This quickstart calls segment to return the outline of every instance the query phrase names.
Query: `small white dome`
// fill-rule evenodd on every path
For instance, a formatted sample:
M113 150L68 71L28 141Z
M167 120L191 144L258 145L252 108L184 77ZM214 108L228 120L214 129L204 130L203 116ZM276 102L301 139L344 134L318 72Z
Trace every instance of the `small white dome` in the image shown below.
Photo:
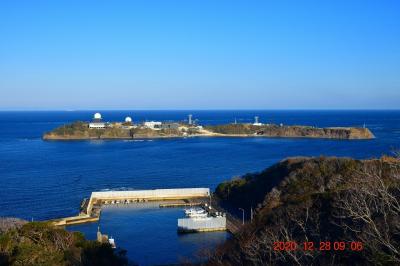
M102 118L100 113L95 113L94 115L94 119L101 119Z
M128 117L125 118L125 122L132 122L132 118L128 116Z

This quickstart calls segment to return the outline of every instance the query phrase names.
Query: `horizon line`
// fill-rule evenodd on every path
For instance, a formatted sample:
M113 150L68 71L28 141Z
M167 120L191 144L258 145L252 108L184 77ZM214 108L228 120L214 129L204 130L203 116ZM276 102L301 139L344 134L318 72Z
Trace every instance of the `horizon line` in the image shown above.
M307 108L254 108L240 108L236 109L230 108L223 109L223 108L185 109L171 109L167 108L163 109L159 108L129 109L121 108L123 109L101 109L103 108L94 109L89 109L0 109L0 112L74 112L97 111L400 111L400 108L373 108L369 109L365 108Z

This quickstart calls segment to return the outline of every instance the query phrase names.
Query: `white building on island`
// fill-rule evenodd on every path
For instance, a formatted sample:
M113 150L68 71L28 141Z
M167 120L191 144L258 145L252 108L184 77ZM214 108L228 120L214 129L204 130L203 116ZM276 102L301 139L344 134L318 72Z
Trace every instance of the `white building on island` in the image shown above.
M259 122L259 117L257 116L255 116L255 120L253 124L255 126L261 126L264 124Z
M95 113L93 118L92 122L89 123L89 128L93 128L98 129L105 128L106 126L106 124L102 121L102 117L100 113Z
M154 121L146 121L145 123L144 121L144 126L151 129L156 130L157 130L161 129L162 125L162 122Z
M133 125L133 121L131 117L127 116L125 119L125 120L122 124L122 128L124 129L128 129L135 128L134 123Z

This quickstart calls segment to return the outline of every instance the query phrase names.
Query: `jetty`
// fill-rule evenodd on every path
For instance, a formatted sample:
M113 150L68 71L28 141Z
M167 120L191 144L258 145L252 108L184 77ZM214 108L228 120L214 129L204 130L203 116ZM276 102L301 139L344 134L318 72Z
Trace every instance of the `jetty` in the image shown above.
M202 208L200 209L205 211L204 216L198 217L197 216L193 217L190 215L184 218L178 219L178 233L190 233L203 232L222 231L226 231L227 229L226 215L223 213L213 213L208 210L212 209ZM206 207L208 206L203 206Z
M144 202L155 201L166 202L159 205L162 207L198 206L208 201L211 196L209 188L174 188L172 189L133 190L123 191L102 191L92 192L90 198L82 201L80 213L76 216L62 218L51 220L52 223L57 226L61 226L81 224L92 222L97 222L100 218L102 205L122 204L126 204L138 202Z
M218 202L212 196L209 188L174 188L172 189L133 190L121 191L100 191L92 192L90 198L83 199L80 208L80 213L76 216L67 217L50 220L55 226L62 226L75 225L96 222L100 219L102 207L109 205L130 206L127 204L137 204L139 203L154 204L154 207L165 208L188 207L200 207L206 210L212 221L195 222L184 219L179 219L178 224L180 228L194 229L196 230L182 230L197 232L226 230L232 233L236 232L241 228L241 224L239 220L221 207Z

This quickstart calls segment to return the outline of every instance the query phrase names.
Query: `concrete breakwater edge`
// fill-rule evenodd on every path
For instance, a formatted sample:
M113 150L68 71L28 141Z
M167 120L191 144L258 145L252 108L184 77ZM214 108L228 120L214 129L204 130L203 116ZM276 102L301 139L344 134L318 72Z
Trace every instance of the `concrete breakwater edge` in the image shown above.
M56 226L64 226L81 224L95 222L99 221L103 205L123 205L147 202L152 203L161 208L174 207L192 207L196 206L201 207L207 211L212 220L212 222L204 223L205 227L201 227L199 222L196 222L196 229L187 231L215 231L226 230L233 232L238 230L237 221L230 221L234 218L228 214L222 218L217 216L222 212L220 208L211 207L211 194L209 188L177 188L175 189L132 190L128 191L104 191L92 192L90 198L87 198L82 201L79 214L75 216L49 220ZM218 224L218 226L210 226L210 224Z

